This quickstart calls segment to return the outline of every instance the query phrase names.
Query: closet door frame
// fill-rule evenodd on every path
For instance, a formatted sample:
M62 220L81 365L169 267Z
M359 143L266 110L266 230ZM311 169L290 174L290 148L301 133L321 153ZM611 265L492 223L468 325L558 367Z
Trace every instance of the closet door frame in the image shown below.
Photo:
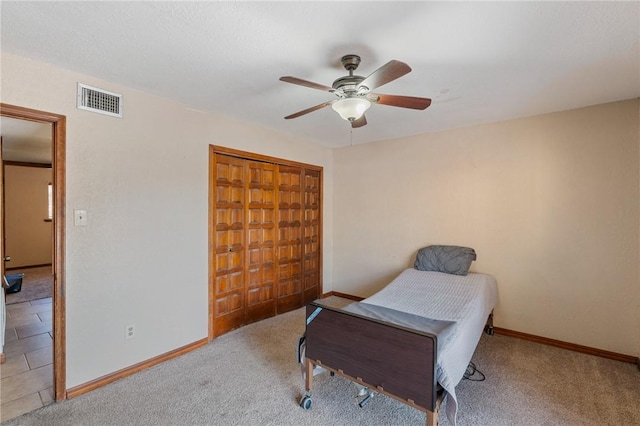
M210 342L215 338L214 329L215 280L217 267L215 254L216 250L216 182L215 155L218 154L235 157L246 160L262 162L285 166L298 167L303 169L303 175L305 170L311 170L319 173L320 191L319 189L320 207L319 217L318 272L319 279L318 286L318 298L323 294L322 263L322 241L323 181L323 167L284 159L283 159L215 145L209 145L209 224L208 228L209 248L208 298L209 304L208 310L209 328L209 334L208 338ZM303 298L304 296L304 286L303 288Z

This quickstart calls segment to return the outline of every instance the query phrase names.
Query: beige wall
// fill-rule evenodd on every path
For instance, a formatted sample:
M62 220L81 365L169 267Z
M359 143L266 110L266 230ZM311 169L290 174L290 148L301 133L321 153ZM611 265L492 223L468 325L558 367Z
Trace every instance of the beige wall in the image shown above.
M208 222L208 145L215 144L324 167L324 257L323 271L326 291L331 280L332 151L280 133L220 115L195 111L176 103L111 83L3 52L1 75L2 102L67 115L66 267L67 387L73 387L207 337ZM77 81L123 95L124 118L120 119L75 109ZM83 227L73 225L73 209L87 209L88 225ZM136 324L137 337L128 341L124 338L126 324Z
M635 356L640 354L638 319L640 315L639 272L639 103L637 99L510 121L334 150L334 211L334 290L368 297L410 264L419 248L433 243L475 247L478 257L471 270L495 275L500 293L494 322L500 327Z
M67 285L67 387L73 387L207 336L207 260L208 144L214 144L324 166L324 289L368 296L410 263L418 247L433 243L475 246L479 257L473 268L497 276L501 295L496 320L498 326L638 356L640 311L638 266L639 202L640 197L638 114L638 100L332 151L280 133L217 114L199 112L158 97L2 51L1 102L67 115L66 281ZM77 81L125 95L123 120L79 110L75 107ZM88 210L88 226L73 227L73 209ZM124 326L136 323L137 338L124 340Z
M51 222L44 222L48 215L48 197L47 186L52 180L52 170L47 168L14 166L7 165L5 169L5 211L6 251L12 260L5 265L10 268L48 264L52 263L52 257Z

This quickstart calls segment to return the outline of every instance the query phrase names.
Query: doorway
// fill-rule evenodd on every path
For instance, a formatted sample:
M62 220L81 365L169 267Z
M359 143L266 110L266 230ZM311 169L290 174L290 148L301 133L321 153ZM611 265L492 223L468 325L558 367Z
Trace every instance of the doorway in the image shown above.
M52 287L52 307L51 316L52 320L53 354L52 368L53 372L53 399L57 401L66 399L65 321L65 293L64 270L64 243L65 229L64 225L65 211L65 155L66 133L66 116L0 103L0 115L7 118L51 125L51 195L52 207L51 218L52 248L51 265L53 282ZM0 271L4 277L5 262L0 260ZM6 254L2 252L2 260Z

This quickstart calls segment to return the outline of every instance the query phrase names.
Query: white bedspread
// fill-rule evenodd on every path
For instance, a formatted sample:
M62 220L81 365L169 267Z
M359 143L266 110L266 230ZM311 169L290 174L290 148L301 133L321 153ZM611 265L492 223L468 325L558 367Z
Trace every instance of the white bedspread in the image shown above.
M407 269L380 291L362 302L381 306L433 319L455 322L453 329L444 341L438 340L438 353L436 379L445 390L446 414L452 424L456 425L457 400L455 388L462 378L470 361L481 336L488 316L497 303L497 287L495 279L489 275L473 273L463 276L427 271L420 271L413 269Z

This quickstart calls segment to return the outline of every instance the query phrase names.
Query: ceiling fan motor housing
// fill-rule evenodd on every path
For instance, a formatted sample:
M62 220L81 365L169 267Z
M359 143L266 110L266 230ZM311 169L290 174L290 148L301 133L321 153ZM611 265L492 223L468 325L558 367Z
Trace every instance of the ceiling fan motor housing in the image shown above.
M332 86L336 91L340 90L346 95L352 94L353 95L357 94L358 90L358 84L362 82L366 78L362 76L352 75L348 76L340 77L333 82Z

